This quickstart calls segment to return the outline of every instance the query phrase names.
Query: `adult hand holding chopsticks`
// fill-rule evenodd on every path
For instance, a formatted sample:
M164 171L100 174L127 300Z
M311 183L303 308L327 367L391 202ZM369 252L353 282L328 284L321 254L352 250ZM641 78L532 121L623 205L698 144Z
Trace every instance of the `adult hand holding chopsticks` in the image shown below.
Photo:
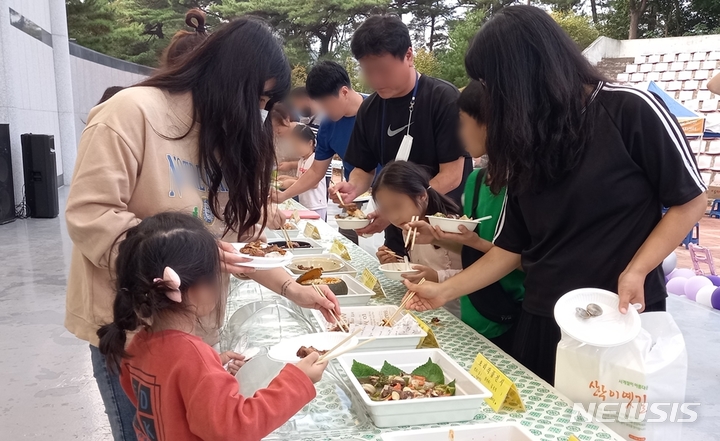
M421 312L436 309L444 305L450 300L444 297L444 291L441 284L433 282L427 281L421 284L413 283L405 279L403 283L408 290L402 301L405 301L414 291L415 295L406 302L405 308L409 310L419 311Z

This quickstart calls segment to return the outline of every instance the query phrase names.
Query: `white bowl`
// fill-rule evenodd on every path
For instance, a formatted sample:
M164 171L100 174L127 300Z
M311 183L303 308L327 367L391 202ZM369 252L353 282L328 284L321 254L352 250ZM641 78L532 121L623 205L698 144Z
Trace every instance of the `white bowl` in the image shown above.
M354 230L363 228L369 225L372 222L368 219L348 218L334 218L339 228L349 230Z
M361 399L376 426L383 427L418 425L472 420L479 412L485 398L492 396L491 392L456 362L440 349L415 349L409 350L374 352L357 352L341 355L338 359L342 368L346 373L356 393ZM353 359L379 370L385 361L405 371L411 371L427 362L428 358L440 366L445 376L445 382L456 380L456 396L394 401L372 401L351 371Z
M283 340L279 343L269 348L268 353L268 357L278 362L293 363L300 361L296 354L298 350L302 345L308 347L312 346L319 350L330 350L348 336L348 333L336 332L324 332L318 333L303 335ZM338 352L347 348L357 345L358 341L357 337L352 337L349 341L336 350Z
M483 218L471 220L452 219L433 216L427 216L430 224L432 227L438 226L442 231L450 233L460 233L459 226L462 225L472 232L480 222L484 220L488 220L492 217L488 216Z
M416 274L420 272L419 270L411 268L406 268L406 264L400 262L398 263L389 263L383 264L379 266L380 271L390 280L395 280L400 281L404 280L402 276L412 274Z
M554 309L554 317L560 328L569 336L576 340L591 346L602 347L609 347L618 346L629 342L637 336L641 329L641 322L640 317L636 309L630 305L626 314L619 313L619 298L617 294L605 290L594 288L583 288L571 291L562 296L557 302ZM602 315L585 319L576 316L576 307L586 308L589 303L594 303L600 306L603 311Z

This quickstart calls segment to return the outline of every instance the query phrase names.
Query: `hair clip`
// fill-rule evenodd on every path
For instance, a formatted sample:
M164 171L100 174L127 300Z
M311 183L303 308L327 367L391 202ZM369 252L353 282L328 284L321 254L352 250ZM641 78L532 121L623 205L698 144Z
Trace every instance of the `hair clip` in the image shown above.
M153 283L164 282L171 290L166 292L166 295L171 301L179 303L183 300L182 299L180 288L181 282L179 275L170 267L165 267L163 274L163 278L157 278L153 279Z

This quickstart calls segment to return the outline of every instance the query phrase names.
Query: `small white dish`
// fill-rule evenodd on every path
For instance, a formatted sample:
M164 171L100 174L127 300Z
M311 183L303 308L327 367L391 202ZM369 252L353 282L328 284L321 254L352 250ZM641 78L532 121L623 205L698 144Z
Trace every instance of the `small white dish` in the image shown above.
M439 227L442 231L450 233L460 233L459 226L462 225L472 232L480 222L493 218L491 216L487 216L477 219L454 219L432 216L427 216L429 222L431 226L435 227L435 226Z
M352 230L360 229L367 226L372 222L368 219L352 218L353 217L343 218L337 218L336 216L335 220L339 228L343 229Z
M639 335L641 327L641 321L636 307L630 306L626 314L621 314L618 309L619 303L618 295L609 291L595 288L583 288L571 291L561 297L557 302L554 309L554 317L560 328L569 336L578 341L592 346L603 347L609 347L618 346L629 342ZM576 308L586 308L591 302L602 307L602 315L583 319L576 315Z
M389 263L383 264L379 266L380 271L390 280L395 280L400 281L404 280L402 276L404 275L415 274L419 273L420 271L411 267L412 264L408 265L403 262L396 263Z
M301 346L313 347L319 350L329 350L346 338L349 334L340 332L323 332L318 333L303 335L283 340L279 343L269 348L267 356L271 359L279 362L288 363L295 363L301 360L296 354ZM358 344L358 337L353 337L336 351L340 351Z

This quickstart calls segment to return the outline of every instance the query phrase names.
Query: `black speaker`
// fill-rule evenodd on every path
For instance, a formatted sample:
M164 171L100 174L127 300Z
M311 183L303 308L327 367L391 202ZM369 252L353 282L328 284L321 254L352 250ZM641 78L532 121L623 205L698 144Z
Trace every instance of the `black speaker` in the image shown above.
M4 224L15 220L15 209L11 151L9 128L9 124L0 124L0 224Z
M54 218L58 216L59 212L56 163L56 157L54 145L54 137L49 135L22 134L21 138L26 201L29 216L35 218Z

